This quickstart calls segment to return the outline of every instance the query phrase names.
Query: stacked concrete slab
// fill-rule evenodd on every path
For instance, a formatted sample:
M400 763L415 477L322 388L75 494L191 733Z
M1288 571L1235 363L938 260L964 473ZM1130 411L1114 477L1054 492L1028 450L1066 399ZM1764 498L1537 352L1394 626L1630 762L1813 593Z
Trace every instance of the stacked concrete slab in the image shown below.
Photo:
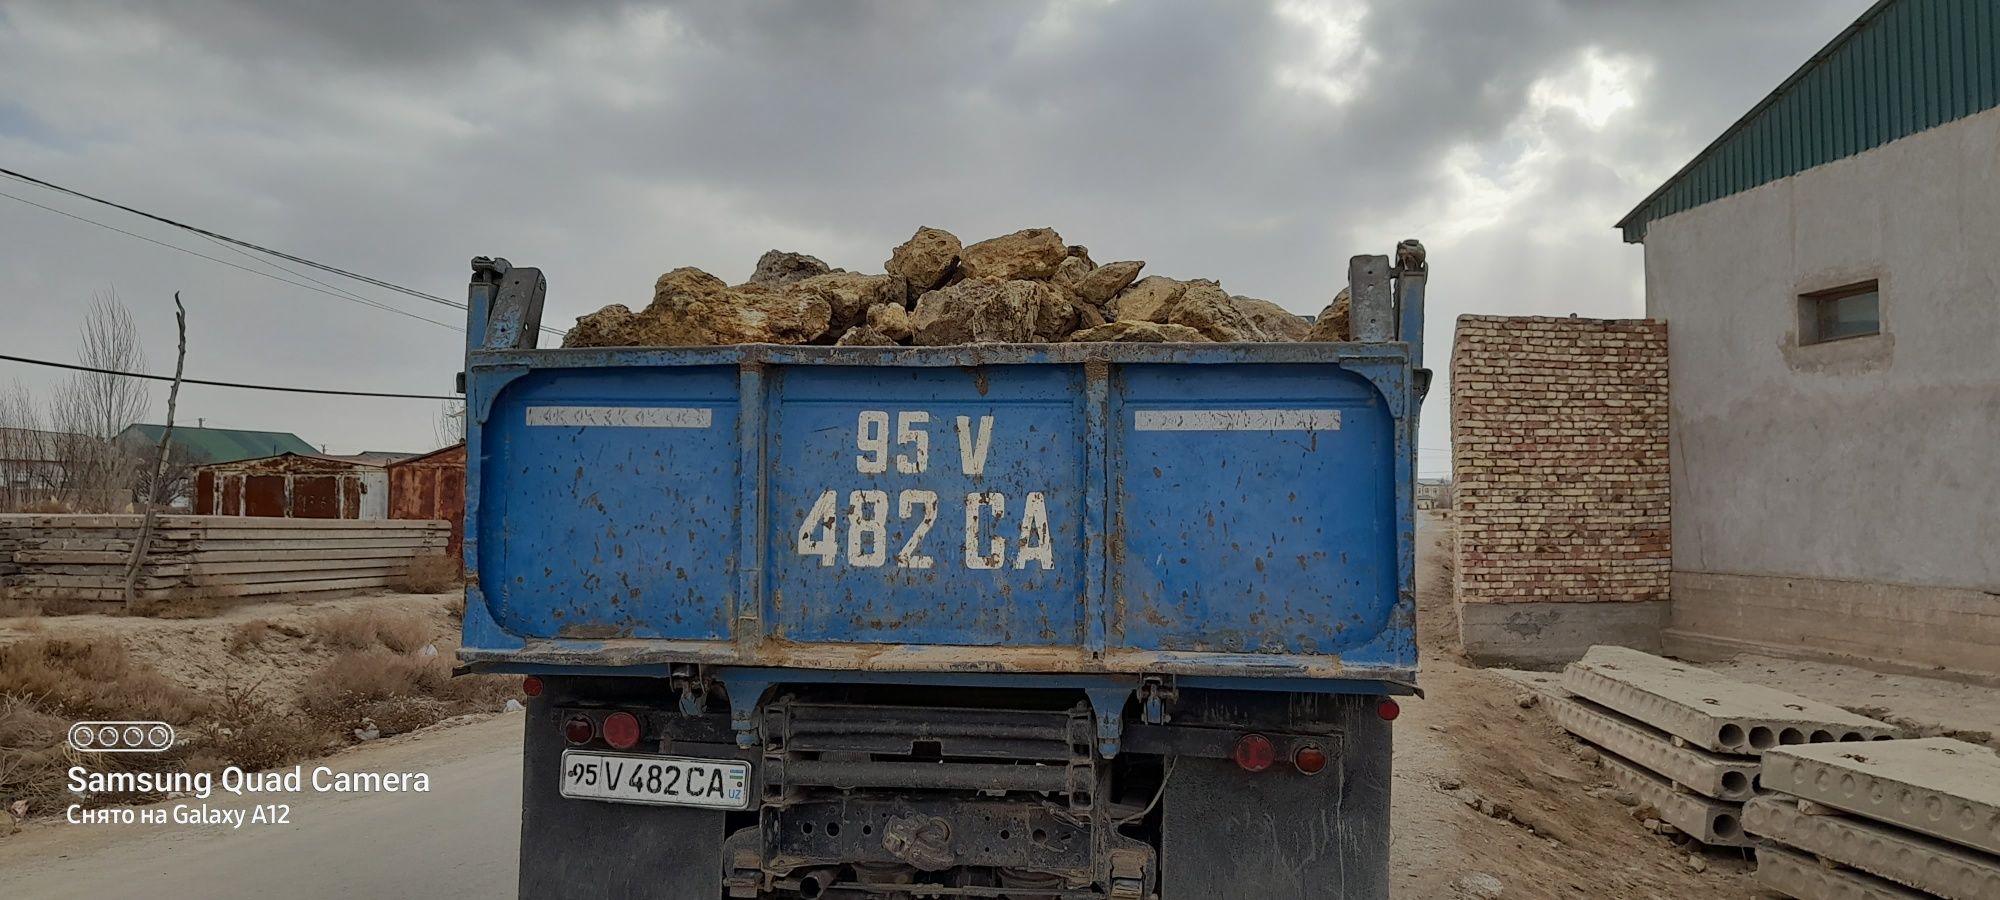
M1796 746L1776 748L1764 756L1761 783L1770 793L1746 804L1745 828L1767 843L1758 850L1758 877L1766 886L1804 900L1837 897L1945 898L1949 900L1989 900L2000 897L2000 754L1989 748L1944 738L1876 742L1858 746Z
M392 585L405 578L414 559L444 555L451 524L441 520L355 520L159 515L134 587L139 598L164 602L193 597L229 597L290 594L328 597ZM139 515L73 515L3 514L0 523L0 596L41 601L122 602L128 569L142 520Z
M1795 695L1733 680L1709 671L1623 647L1596 646L1564 671L1563 694L1549 699L1550 712L1565 729L1600 749L1612 780L1658 811L1660 819L1706 845L1751 846L1744 824L1744 802L1754 796L1762 754L1777 747L1858 742L1897 736L1895 727Z

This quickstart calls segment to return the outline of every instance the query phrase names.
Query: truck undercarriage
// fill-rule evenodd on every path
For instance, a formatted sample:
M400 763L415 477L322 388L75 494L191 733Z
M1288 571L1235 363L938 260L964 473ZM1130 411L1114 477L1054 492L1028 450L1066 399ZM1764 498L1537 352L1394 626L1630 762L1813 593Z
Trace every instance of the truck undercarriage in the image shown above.
M528 713L522 860L523 897L622 896L876 900L953 897L1029 900L1362 897L1386 889L1389 723L1395 704L1381 697L1182 689L1169 693L1156 725L1132 702L1120 753L1104 756L1090 704L1081 690L801 684L776 685L758 708L758 742L742 749L720 688L690 712L660 679L548 677ZM745 762L753 773L743 809L711 810L563 798L554 787L565 749L611 749L608 719L621 712L640 722L633 753Z

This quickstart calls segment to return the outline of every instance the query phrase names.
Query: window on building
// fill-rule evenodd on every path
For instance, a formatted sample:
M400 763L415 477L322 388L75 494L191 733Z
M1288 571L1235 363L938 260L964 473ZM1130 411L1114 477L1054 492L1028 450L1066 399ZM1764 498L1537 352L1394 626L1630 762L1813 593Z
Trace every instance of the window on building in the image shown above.
M1830 290L1805 294L1800 297L1800 310L1802 343L1819 343L1880 333L1879 284L1873 280Z

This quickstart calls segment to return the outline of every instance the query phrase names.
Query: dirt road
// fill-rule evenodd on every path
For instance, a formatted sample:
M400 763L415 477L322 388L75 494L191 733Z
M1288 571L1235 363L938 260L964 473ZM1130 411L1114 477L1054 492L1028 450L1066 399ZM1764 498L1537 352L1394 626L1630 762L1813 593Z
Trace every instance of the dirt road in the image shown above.
M1417 541L1421 680L1429 699L1405 701L1398 724L1395 763L1392 888L1398 900L1453 898L1675 900L1764 898L1748 877L1747 853L1693 851L1642 830L1636 816L1647 812L1618 803L1603 771L1540 709L1520 705L1528 692L1506 677L1467 666L1454 649L1457 625L1452 600L1450 561L1452 534L1447 521L1420 514Z
M1456 627L1451 618L1447 526L1427 518L1419 534L1424 683L1431 699L1409 700L1398 723L1395 777L1394 889L1400 900L1455 898L1754 898L1743 861L1725 854L1697 854L1641 830L1632 810L1610 797L1601 770L1577 756L1542 710L1520 707L1521 688L1502 677L1463 666L1445 646ZM21 897L147 896L159 900L251 896L333 898L421 896L431 900L512 896L518 837L519 713L481 723L377 742L337 756L328 764L346 771L424 771L431 775L430 793L284 796L210 799L210 805L241 810L262 799L291 803L289 826L42 825L0 842L0 880Z

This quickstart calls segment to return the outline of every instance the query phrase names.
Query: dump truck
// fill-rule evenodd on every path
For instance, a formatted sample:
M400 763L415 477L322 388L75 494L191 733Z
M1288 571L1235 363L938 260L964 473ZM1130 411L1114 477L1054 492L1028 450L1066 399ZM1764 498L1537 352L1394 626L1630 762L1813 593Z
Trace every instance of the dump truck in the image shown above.
M1420 360L1426 263L1420 243L1403 241L1392 255L1354 256L1347 269L1353 340L1339 343L986 344L934 347L737 346L538 349L547 280L539 270L484 256L473 261L463 389L469 420L464 559L468 575L460 671L519 675L527 695L519 888L523 898L1011 898L1019 900L1387 897L1392 721L1416 685L1413 499L1418 412L1430 379Z

